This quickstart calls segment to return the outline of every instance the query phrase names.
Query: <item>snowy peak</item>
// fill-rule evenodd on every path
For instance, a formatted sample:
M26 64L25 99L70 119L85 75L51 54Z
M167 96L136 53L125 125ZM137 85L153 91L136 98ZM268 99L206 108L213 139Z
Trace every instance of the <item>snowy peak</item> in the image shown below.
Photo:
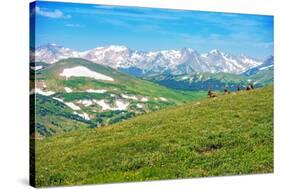
M80 57L97 63L109 66L115 68L121 67L126 65L127 63L127 61L126 61L130 55L131 52L130 49L124 46L110 45L111 46L102 47L98 47L90 50L83 53L80 53Z
M212 49L214 50L211 50L208 52L200 55L204 58L216 57L220 57L223 58L223 56L229 55L225 53L224 53L217 49Z
M210 55L221 55L221 53L218 49L214 49L210 51L207 53Z
M262 61L243 55L233 55L219 51L218 49L214 49L205 54L200 55L202 56L204 60L209 66L212 71L210 72L220 72L233 73L238 74L243 72L250 68L257 66L263 63L262 62Z
M271 56L269 57L264 61L262 65L258 66L261 68L264 67L268 67L273 66L274 62L274 58L275 57Z
M90 51L108 51L117 52L121 52L129 50L127 47L123 46L113 45L108 45L110 46L101 47L97 47L93 49L89 50Z
M56 44L49 44L42 46L38 47L35 51L35 61L38 62L44 62L49 63L51 64L56 62L59 60L71 57L78 57L79 55L79 53L75 51L68 48L63 47Z
M242 73L251 68L261 65L262 61L243 55L236 56L222 52L217 49L214 49L204 54L199 54L195 49L189 48L185 48L178 50L172 49L156 51L151 51L147 52L129 49L128 47L120 45L111 45L102 47L98 47L82 52L75 51L55 44L46 44L48 45L37 47L35 54L35 58L37 62L39 61L52 64L61 59L72 57L77 57L89 60L99 64L105 65L117 69L134 69L141 70L141 74L160 74L165 73L175 75L180 74L208 72L215 73L220 72L233 73L237 74Z
M243 73L243 75L250 76L255 74L259 72L264 70L268 70L274 67L274 58L273 56L269 56L263 63L257 66L250 69L249 69Z
M110 47L109 45L107 49L112 51L119 52L125 51L129 49L128 48L124 46L110 45Z
M181 52L184 53L193 54L191 53L196 53L196 51L194 49L190 48L185 48L181 49Z

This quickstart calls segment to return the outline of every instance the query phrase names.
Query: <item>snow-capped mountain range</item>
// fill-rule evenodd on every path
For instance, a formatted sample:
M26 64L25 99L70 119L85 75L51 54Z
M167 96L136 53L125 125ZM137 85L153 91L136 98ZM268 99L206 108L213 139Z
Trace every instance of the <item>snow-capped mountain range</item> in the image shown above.
M261 65L263 61L243 55L233 55L222 52L216 49L204 54L200 54L196 50L189 48L184 48L180 50L166 50L149 52L134 50L128 48L124 46L111 45L106 47L99 47L88 50L89 51L80 52L54 44L49 44L36 48L34 55L35 62L44 62L52 64L62 59L73 57L86 59L96 63L108 66L116 69L120 69L124 70L129 69L138 69L142 74L151 73L167 73L175 75L180 74L206 72L215 73L220 72L240 74L250 69Z
M243 75L250 76L255 74L261 71L270 69L274 67L274 58L275 57L271 56L268 58L261 64L260 65L250 69L243 73Z

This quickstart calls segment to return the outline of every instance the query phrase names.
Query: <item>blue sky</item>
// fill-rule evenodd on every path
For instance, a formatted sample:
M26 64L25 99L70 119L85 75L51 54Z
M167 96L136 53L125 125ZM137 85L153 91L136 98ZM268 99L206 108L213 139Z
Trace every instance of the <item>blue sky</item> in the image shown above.
M168 49L180 49L185 47L194 48L202 54L212 49L219 49L222 51L235 54L245 54L259 58L265 58L273 53L273 17L271 16L206 12L148 8L116 6L108 6L88 4L60 3L48 2L36 2L36 6L31 12L36 15L36 46L43 45L49 43L54 43L80 51L100 46L104 46L112 44L119 45L124 45L133 49L146 51Z

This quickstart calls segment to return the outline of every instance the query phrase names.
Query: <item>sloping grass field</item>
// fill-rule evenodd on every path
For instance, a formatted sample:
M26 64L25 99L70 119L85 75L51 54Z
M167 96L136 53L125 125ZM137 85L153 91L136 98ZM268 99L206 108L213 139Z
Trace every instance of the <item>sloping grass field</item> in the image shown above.
M264 88L251 91L243 91L226 95L221 95L216 98L200 100L142 115L114 125L88 130L75 131L60 135L50 137L36 141L36 186L67 185L136 181L183 178L228 175L235 175L273 172L273 87L269 86Z
M91 88L93 89L98 88L107 89L108 91L121 92L128 92L131 94L138 94L151 97L157 97L161 96L166 98L176 103L179 102L192 100L202 96L202 92L186 91L179 91L170 89L157 84L122 73L113 69L109 67L103 66L83 59L75 58L71 58L62 60L48 67L48 69L38 71L36 78L37 85L40 81L44 81L47 86L49 90L58 91L64 91L64 87L69 87L75 90L83 90ZM61 77L60 74L65 68L70 68L77 66L83 66L89 69L113 78L115 82L98 81L94 79L81 77L72 77L66 80L66 79Z
M31 79L31 86L35 86L43 91L52 91L54 94L47 96L36 94L36 98L32 96L35 100L35 107L30 106L37 111L30 111L35 114L30 117L36 116L35 125L35 132L30 134L38 138L42 138L64 133L66 132L88 128L92 128L109 124L113 124L130 118L143 113L158 110L167 106L172 106L205 97L206 91L182 91L170 89L157 84L134 77L117 71L111 68L94 63L86 60L75 58L69 58L58 62L36 72L36 80ZM81 66L105 75L114 79L114 81L103 81L85 77L71 77L67 79L59 75L65 70L63 69L76 67ZM115 107L118 99L123 104L127 104L125 109L108 110L103 110L102 106L92 102L92 100L101 101L108 106ZM73 103L81 109L75 110L76 114L74 114L74 110L64 104L67 102ZM99 93L89 93L87 89L103 90L107 92ZM90 101L91 105L85 106L77 101ZM82 116L85 112L90 118L87 120L77 114L78 112ZM72 90L71 92L65 91L65 86ZM131 99L122 97L123 94L131 97ZM64 102L59 101L55 99L63 100Z

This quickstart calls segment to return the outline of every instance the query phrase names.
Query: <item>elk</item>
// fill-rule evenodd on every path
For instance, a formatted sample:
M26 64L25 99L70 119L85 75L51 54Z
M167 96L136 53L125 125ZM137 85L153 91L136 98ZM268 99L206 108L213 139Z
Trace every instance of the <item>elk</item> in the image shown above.
M208 94L209 98L213 98L218 96L216 93L212 92L210 88L209 87Z
M230 90L229 92L227 86L225 86L224 89L224 94L230 94Z
M248 84L246 88L247 91L255 89L254 88L254 87L252 83L250 84Z

